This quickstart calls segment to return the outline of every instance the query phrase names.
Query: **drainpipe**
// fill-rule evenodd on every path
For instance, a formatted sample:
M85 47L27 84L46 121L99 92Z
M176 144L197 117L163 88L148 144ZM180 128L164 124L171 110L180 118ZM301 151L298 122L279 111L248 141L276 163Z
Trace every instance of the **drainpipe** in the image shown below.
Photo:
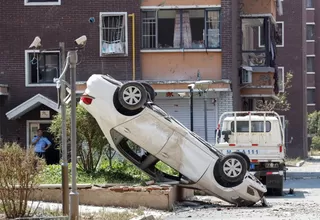
M135 51L135 14L133 13L128 15L130 16L128 17L132 17L132 72L133 70L132 75L132 80L135 80L136 76L136 68Z

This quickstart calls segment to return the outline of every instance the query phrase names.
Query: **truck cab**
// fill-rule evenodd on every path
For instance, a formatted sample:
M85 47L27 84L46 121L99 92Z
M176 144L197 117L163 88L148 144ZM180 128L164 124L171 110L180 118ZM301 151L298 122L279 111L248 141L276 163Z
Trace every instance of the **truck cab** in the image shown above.
M285 154L286 150L284 140L284 129L279 115L275 112L269 111L265 112L259 111L254 112L227 112L221 115L217 130L215 147L225 154L229 154L233 152L238 152L245 156L250 163L249 171L253 173L268 189L268 194L281 195L283 194L283 183L285 171Z

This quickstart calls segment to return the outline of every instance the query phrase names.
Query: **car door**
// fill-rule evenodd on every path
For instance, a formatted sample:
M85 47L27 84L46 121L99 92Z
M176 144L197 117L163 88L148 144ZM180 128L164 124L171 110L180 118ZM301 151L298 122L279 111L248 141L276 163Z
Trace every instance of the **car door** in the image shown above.
M150 153L150 154L155 155L160 151L170 138L174 131L165 123L165 119L161 120L150 113L146 113L139 116L114 128L114 129L138 145L142 148Z
M191 142L191 137L185 136L178 132L174 132L168 141L162 149L156 156L158 158L168 165L170 166L191 180L197 182L202 176L206 171L213 159L209 154L196 145L200 144L200 142L196 143L192 140Z

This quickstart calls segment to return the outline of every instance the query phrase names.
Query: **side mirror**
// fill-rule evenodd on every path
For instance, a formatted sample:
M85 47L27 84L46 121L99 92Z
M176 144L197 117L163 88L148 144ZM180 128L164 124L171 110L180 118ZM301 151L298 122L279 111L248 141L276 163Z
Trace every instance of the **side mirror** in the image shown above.
M224 130L226 131L222 131L222 135L231 135L232 131L231 133L231 130Z

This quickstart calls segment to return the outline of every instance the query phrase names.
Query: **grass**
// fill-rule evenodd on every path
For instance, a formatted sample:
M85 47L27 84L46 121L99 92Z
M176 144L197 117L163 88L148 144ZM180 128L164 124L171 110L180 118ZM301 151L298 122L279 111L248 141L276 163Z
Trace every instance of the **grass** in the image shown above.
M310 156L320 156L320 150L311 150L309 153Z
M82 184L104 184L109 183L132 184L138 184L150 180L149 176L148 176L133 165L128 162L124 162L114 161L111 169L108 164L105 160L99 168L96 173L87 173L78 168L77 173L77 183ZM62 173L60 165L46 165L44 170L39 176L39 182L42 184L61 184L62 180ZM178 175L178 173L172 169L162 162L158 162L156 166L157 168L166 173L172 175ZM71 164L69 164L69 183L71 180Z
M300 159L302 158L298 157L296 158L286 158L285 162L286 164L287 165L292 166L296 166L296 162L297 163L302 160Z

